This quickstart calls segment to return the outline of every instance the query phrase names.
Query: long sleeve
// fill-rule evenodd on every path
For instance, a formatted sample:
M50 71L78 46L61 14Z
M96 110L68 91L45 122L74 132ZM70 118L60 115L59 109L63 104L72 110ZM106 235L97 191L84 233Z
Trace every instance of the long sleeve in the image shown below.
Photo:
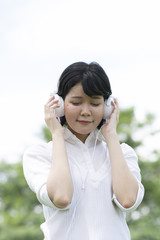
M48 146L52 143L43 143L41 144L32 146L27 149L24 154L23 159L23 169L25 178L31 190L36 193L36 195L40 203L49 207L59 209L53 204L48 195L46 184L49 172L51 167L52 151L50 147ZM66 208L62 209L65 210Z
M128 145L123 143L121 146L125 159L130 170L134 176L137 180L139 188L138 189L137 197L135 203L129 208L124 208L119 202L116 198L115 194L113 192L113 197L112 199L115 203L122 211L127 212L133 211L139 206L143 199L144 195L144 188L141 182L141 178L140 169L138 163L138 159L136 154L134 150Z

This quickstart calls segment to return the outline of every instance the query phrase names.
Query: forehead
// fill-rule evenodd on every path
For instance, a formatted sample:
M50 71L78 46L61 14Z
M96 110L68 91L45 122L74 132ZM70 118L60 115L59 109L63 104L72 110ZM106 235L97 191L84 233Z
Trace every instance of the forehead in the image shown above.
M72 87L67 95L68 97L75 98L79 98L86 97L90 98L99 99L103 98L103 96L97 95L95 95L91 97L85 94L83 90L82 84L80 83L77 84L73 87Z
M81 83L79 83L77 84L71 88L68 94L68 95L71 94L69 95L78 94L83 94L84 93L83 88Z

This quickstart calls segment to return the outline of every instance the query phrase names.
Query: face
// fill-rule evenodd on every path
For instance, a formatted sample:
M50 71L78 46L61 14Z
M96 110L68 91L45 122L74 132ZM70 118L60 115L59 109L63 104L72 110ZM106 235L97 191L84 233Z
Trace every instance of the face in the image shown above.
M68 127L72 133L78 137L84 143L87 137L93 130L97 128L102 119L104 110L104 101L103 96L95 95L97 96L90 97L84 93L81 83L74 85L66 96L64 103L65 115L68 126Z

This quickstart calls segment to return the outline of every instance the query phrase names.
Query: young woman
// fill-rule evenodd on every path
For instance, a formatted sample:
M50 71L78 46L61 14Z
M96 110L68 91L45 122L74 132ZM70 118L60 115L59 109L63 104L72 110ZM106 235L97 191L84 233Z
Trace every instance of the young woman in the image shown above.
M52 141L38 146L33 146L25 152L23 164L25 177L30 187L36 194L38 199L43 206L45 221L41 226L45 239L46 240L130 240L130 234L125 217L126 212L132 211L136 209L142 201L144 193L144 189L141 183L140 171L136 154L132 148L126 144L120 144L116 130L119 118L119 107L116 99L112 102L113 110L107 123L103 118L104 108L104 101L108 99L112 92L108 78L101 66L96 63L91 63L77 62L66 68L59 79L58 91L58 95L62 97L64 101L64 117L57 118L56 111L60 106L58 101L53 95L45 105L45 120L52 136Z

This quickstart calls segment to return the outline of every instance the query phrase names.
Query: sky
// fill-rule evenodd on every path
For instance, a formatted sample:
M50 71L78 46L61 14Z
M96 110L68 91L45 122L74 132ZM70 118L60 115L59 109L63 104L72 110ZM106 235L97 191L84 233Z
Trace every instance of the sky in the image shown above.
M23 1L19 0L0 0L0 109L1 113L0 126L0 158L10 162L14 162L20 160L26 148L30 145L43 141L40 136L41 130L45 124L43 111L45 102L47 102L50 92L56 89L58 80L60 75L65 68L72 63L78 61L83 61L88 63L94 61L98 62L104 69L109 77L112 89L113 95L118 98L120 108L135 107L135 112L138 119L142 119L149 112L155 114L156 118L156 122L147 131L159 129L159 104L160 54L160 37L159 26L160 22L159 5L159 0L97 0L27 0ZM144 141L146 149L159 148L158 142L159 136L157 135L151 138L148 134Z

